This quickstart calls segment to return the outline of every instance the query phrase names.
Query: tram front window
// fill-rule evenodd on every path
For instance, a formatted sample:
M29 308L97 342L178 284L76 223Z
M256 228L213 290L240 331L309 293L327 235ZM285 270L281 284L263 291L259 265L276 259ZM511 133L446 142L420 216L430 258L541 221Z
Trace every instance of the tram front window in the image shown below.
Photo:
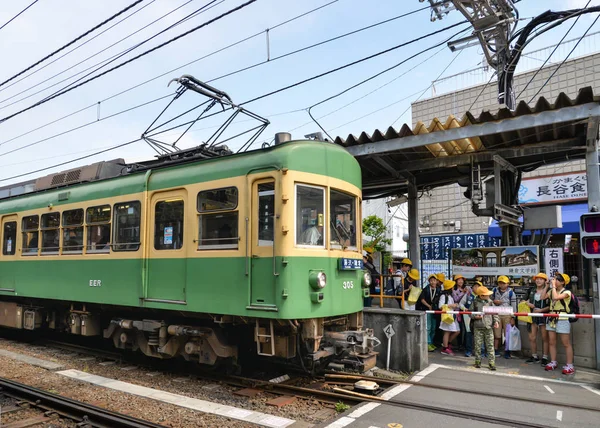
M325 204L325 189L318 187L303 185L296 185L296 244L302 246L311 246L324 247L325 224L324 220Z
M338 191L332 189L330 193L330 208L331 244L332 248L356 248L356 197L342 192Z

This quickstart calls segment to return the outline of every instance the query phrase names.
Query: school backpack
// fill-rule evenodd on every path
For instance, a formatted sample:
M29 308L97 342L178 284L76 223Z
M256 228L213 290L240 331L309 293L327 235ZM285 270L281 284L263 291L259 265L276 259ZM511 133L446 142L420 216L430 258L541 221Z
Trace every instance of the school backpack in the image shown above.
M571 296L569 304L569 313L572 314L580 314L580 306L579 299L574 295L573 295L571 291ZM573 323L578 321L578 318L569 318L569 323Z
M512 288L508 288L509 292L509 299L511 302L514 297L514 293ZM496 300L496 297L497 287L495 287L494 286L492 295L491 300Z

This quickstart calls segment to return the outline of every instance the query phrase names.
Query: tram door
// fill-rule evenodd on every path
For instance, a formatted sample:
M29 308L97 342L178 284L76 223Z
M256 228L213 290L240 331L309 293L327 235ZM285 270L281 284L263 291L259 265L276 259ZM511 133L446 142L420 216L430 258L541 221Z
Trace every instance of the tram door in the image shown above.
M16 260L17 256L17 215L9 215L2 217L2 223L1 221L2 256L5 261ZM15 280L14 269L0 269L0 292L14 293L16 288ZM7 264L3 266L8 266L8 262Z
M184 240L192 237L185 224L186 194L185 188L173 191L154 193L151 198L150 211L147 242L149 247L148 252L148 279L145 300L158 302L184 304L186 300L187 259L186 248L190 247Z
M250 259L251 267L251 306L265 310L276 310L275 290L277 273L274 261L274 255L276 250L275 221L275 180L271 178L266 178L254 181L252 188L251 221L251 255Z

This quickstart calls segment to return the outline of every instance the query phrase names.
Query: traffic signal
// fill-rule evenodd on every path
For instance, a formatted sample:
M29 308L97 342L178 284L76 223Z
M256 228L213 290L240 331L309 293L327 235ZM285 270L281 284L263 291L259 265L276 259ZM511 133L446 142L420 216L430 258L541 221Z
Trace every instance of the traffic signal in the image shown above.
M581 241L581 247L583 256L590 259L600 258L600 212L596 213L591 213L583 214L580 219Z

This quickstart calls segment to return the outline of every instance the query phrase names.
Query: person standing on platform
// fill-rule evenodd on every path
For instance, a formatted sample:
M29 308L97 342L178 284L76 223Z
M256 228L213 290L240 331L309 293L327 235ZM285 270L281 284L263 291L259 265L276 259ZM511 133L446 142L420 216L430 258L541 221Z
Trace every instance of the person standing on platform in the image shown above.
M372 296L376 294L376 288L380 281L379 276L380 275L373 263L373 259L371 255L363 255L363 261L364 267L371 275L372 280L370 287L370 297L364 297L364 307L372 307L372 300L373 300Z
M460 328L457 320L456 319L456 315L453 315L454 320L452 323L440 322L440 330L444 331L443 336L441 354L448 355L454 356L454 353L451 348L451 342L460 334ZM452 291L455 285L455 281L449 280L445 280L443 283L443 290L440 296L439 305L439 309L446 307L450 310L454 310L458 307L458 303L455 303L452 297Z
M473 306L473 302L476 296L477 296L476 291L478 287L484 285L479 281L475 281L473 285L467 291L459 302L459 309L462 311L471 311ZM465 327L465 357L471 357L473 354L473 338L472 319L470 315L464 315L462 316Z
M438 309L438 305L440 292L439 281L436 274L431 274L428 279L429 285L425 287L416 306L417 310L425 311ZM436 347L434 344L435 331L437 326L436 317L434 314L427 313L426 316L427 329L428 349L429 353L435 351Z
M498 327L500 320L498 315L494 314L492 315L473 315L474 340L475 368L481 368L481 356L482 346L484 343L487 353L489 366L489 370L496 371L494 347L494 329ZM473 303L473 312L483 312L485 307L489 306L493 306L493 302L489 299L492 292L484 286L477 287L477 296Z
M406 278L404 278L404 286L402 292L404 296L404 308L402 309L409 310L415 310L416 306L415 304L411 305L408 303L408 299L410 292L413 287L418 287L417 281L420 279L419 271L416 269L411 269L407 274ZM400 295L399 304L402 308L402 295Z
M560 317L556 318L548 318L546 328L548 332L551 361L545 367L545 371L554 371L557 367L557 336L558 334L565 349L567 363L563 368L562 373L566 375L571 375L575 373L573 362L573 350L570 338L570 323L568 317ZM565 288L569 283L570 279L568 275L561 273L557 273L556 277L552 281L552 285L548 292L542 298L550 298L550 313L555 314L569 313L569 306L572 296L570 291Z
M531 357L525 361L529 364L540 363L545 367L548 363L549 343L548 334L546 327L546 318L542 317L531 317L532 322L527 325L531 350ZM533 277L535 283L535 287L531 288L525 301L533 313L545 313L549 311L550 307L550 303L549 299L543 299L542 296L548 292L548 276L544 273L539 273ZM541 361L537 352L537 337L538 331L541 333L543 353Z
M492 290L492 300L495 306L511 308L513 313L517 312L516 296L513 290L508 287L509 283L509 280L507 276L502 275L498 277L497 283L498 285ZM502 343L502 335L505 331L508 324L509 326L512 315L500 315L500 324L498 328L494 328L495 356L499 356L501 355L499 350ZM507 360L511 358L510 351L505 351L504 356Z
M470 288L467 286L465 277L459 274L454 276L454 280L456 283L452 292L452 297L455 303L459 304L463 297L470 292ZM466 347L466 330L465 325L464 316L460 314L456 316L460 329L460 335L458 338L458 343L459 347L465 349Z

